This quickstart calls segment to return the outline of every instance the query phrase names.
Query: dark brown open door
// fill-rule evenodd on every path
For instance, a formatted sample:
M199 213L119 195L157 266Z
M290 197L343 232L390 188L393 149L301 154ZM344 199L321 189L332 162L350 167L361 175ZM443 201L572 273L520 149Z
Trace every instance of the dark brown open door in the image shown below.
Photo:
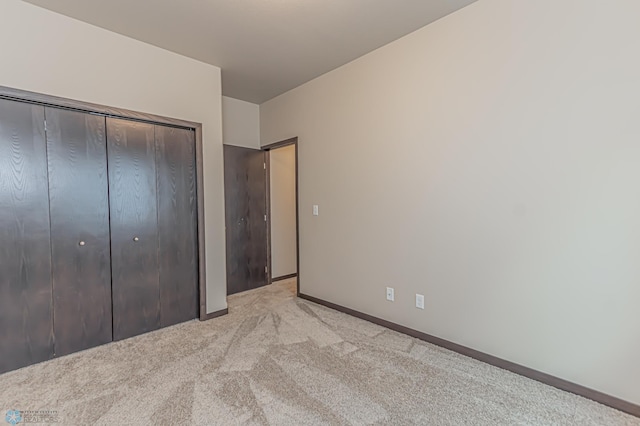
M260 287L267 284L267 253L266 188L265 152L260 150L224 145L225 194L226 250L227 282L227 293L232 294Z

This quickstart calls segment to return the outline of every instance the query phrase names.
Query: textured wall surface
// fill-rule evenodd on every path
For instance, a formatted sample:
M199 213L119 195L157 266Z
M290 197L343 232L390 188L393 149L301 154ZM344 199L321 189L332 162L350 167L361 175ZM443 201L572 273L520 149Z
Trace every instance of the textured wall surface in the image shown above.
M261 105L261 132L263 145L298 135L301 209L301 292L413 328L640 404L640 310L636 307L640 296L640 128L638 121L640 90L639 24L640 2L633 0L546 0L534 1L482 0L357 60ZM425 311L414 308L415 293L425 294ZM385 301L385 286L396 288L396 302ZM311 204L320 204L320 216L311 216Z

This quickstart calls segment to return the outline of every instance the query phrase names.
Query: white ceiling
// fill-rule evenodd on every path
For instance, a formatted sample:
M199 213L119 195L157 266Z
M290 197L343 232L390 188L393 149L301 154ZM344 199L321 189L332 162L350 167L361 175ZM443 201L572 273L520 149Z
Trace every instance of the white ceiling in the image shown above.
M51 10L222 68L223 95L259 104L407 34L477 0L107 0L24 0Z

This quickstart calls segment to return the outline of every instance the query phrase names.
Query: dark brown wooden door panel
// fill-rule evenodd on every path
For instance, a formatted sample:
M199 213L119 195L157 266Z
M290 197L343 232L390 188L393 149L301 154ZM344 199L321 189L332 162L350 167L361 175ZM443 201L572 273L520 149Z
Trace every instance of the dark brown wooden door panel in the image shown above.
M226 249L227 281L227 293L232 294L267 285L267 274L265 268L267 264L267 224L265 220L266 210L266 186L265 153L261 150L225 145L224 150Z
M0 99L0 373L49 359L53 356L51 268L49 211L46 150L44 124L44 107Z
M47 142L51 227L52 272L54 303L55 356L65 355L112 341L112 319L109 213L105 117L55 108L47 108L45 112L47 121Z
M160 291L160 315L162 328L196 318L198 314L198 262L196 173L195 144L195 132L188 130L156 125L155 131L156 145L156 162L158 197L158 248Z
M116 341L160 328L160 308L158 268L157 210L154 125L112 118L107 118L107 136L111 226L113 321L113 336Z

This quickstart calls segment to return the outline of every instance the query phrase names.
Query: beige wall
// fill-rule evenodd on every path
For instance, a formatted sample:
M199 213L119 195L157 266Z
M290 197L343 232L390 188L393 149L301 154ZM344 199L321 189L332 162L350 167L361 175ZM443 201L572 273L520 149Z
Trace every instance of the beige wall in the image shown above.
M223 192L220 69L169 52L16 0L1 0L0 51L3 59L0 69L0 85L78 100L203 123L207 288L207 310L211 312L226 308L226 293Z
M229 97L223 96L222 101L223 143L225 144L250 148L260 149L260 134L259 111L259 105Z
M410 327L640 404L640 178L640 57L638 53L640 3L636 0L539 0L533 1L483 0L260 106L263 145L298 135L301 209L301 292ZM425 311L414 308L415 293L425 294ZM396 302L385 301L385 286L396 287ZM311 204L320 204L320 216L311 216Z
M294 145L287 146L269 151L270 160L271 242L271 250L272 264L271 277L275 278L295 273L297 272L296 235L296 214L295 149Z

